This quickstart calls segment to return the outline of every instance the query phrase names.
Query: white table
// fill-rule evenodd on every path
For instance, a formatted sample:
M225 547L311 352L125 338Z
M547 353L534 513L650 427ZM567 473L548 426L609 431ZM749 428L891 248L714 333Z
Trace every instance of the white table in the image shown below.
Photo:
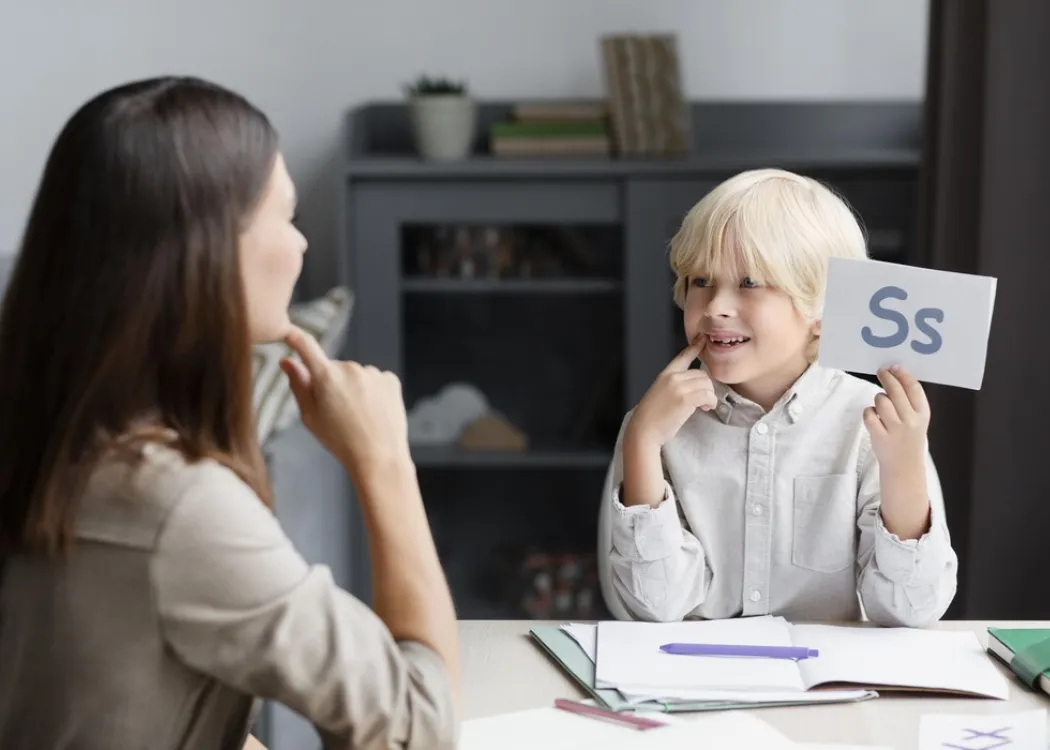
M874 700L850 704L748 709L795 741L884 746L900 750L913 750L917 745L920 715L927 713L982 714L1011 712L1050 707L1050 696L1030 691L1012 678L1009 701L983 699L945 698L884 692ZM528 636L529 628L544 623L533 621L460 621L464 718L468 719L551 705L556 697L581 698L587 697L556 663L552 661ZM987 626L1018 627L1050 627L1050 623L1028 622L973 622L953 621L938 624L939 629L973 630L985 645ZM1006 675L1012 674L1004 667L998 665Z

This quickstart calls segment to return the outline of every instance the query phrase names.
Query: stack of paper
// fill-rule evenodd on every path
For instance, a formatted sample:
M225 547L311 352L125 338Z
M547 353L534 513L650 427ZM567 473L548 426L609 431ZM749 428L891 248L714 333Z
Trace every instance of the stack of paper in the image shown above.
M860 700L878 689L941 691L1006 700L1009 683L990 661L973 633L842 626L792 625L781 617L757 617L730 620L669 623L603 622L595 626L567 625L567 631L587 650L593 647L591 657L595 663L595 688L617 690L630 702L731 701L756 704L777 703L803 699L808 702ZM677 655L663 652L659 646L669 643L728 644L754 646L802 646L819 651L816 657L799 660L767 658Z

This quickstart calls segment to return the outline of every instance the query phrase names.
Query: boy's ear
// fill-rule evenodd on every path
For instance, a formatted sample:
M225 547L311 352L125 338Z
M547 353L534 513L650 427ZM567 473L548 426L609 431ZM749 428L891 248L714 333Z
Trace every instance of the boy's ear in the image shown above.
M817 318L811 325L811 332L815 337L819 337L821 334L821 318Z

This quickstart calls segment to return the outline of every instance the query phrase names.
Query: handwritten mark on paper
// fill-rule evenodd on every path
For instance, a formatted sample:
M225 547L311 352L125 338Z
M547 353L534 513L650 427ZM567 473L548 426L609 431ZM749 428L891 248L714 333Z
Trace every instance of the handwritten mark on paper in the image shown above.
M1016 714L960 715L924 715L920 723L920 750L999 750L1006 748L1012 750L1047 749L1047 714L1045 708Z
M961 744L956 744L949 742L942 742L943 747L955 750L992 750L1013 744L1007 734L1012 728L1007 726L988 732L971 729L964 729L964 737L960 740Z

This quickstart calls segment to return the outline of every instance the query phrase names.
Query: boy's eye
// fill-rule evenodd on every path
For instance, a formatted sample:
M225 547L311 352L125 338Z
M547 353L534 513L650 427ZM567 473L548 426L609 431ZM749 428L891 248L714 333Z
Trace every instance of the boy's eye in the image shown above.
M750 277L744 277L741 282L741 287L746 288L756 288L760 285Z
M693 286L699 287L703 288L708 286L708 280L703 278L693 278L692 281Z

